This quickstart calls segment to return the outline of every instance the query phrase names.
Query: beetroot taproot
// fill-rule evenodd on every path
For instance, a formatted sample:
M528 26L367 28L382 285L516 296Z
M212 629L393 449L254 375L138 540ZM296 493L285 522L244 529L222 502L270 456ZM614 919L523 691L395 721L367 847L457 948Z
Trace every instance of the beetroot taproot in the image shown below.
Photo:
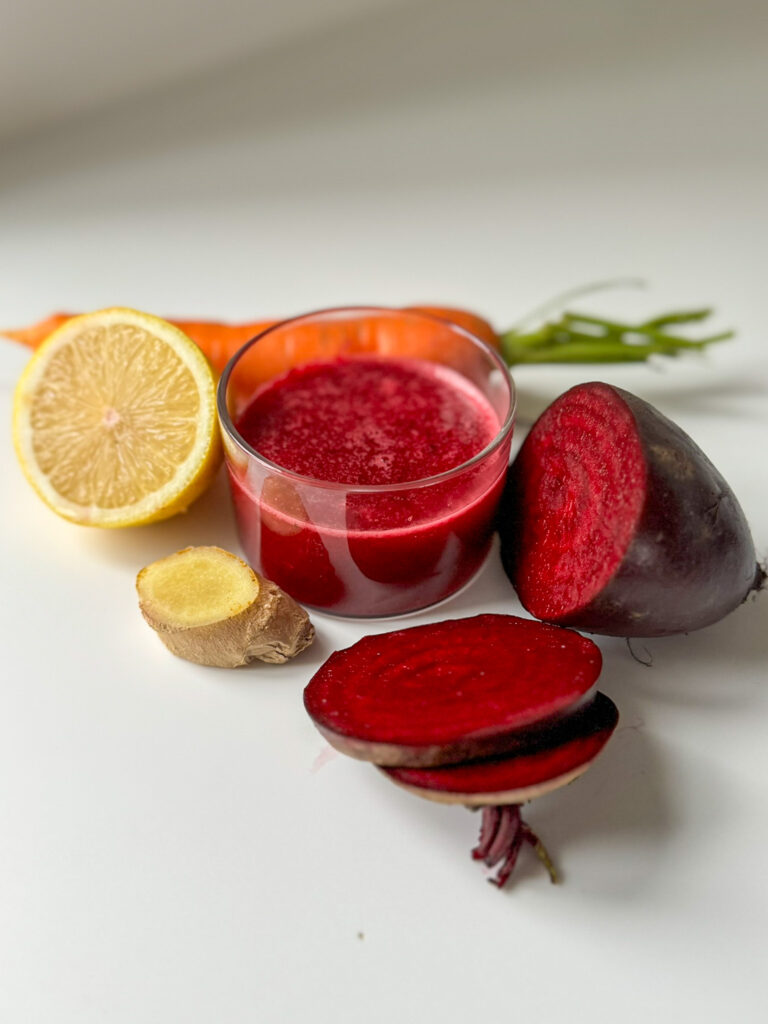
M765 580L744 514L729 485L688 435L645 401L617 387L595 382L574 387L554 401L534 424L510 470L498 521L503 565L524 607L538 619L605 635L652 637L691 631L717 622L736 607Z
M500 887L508 880L524 842L532 846L555 882L555 869L540 840L521 817L519 804L575 780L588 767L607 742L619 718L613 701L594 690L602 662L598 648L590 641L568 630L512 616L489 614L414 627L370 637L330 656L305 689L305 706L320 732L340 751L375 763L387 777L412 793L433 800L483 808L480 838L472 856L499 870L490 880Z
M381 765L428 766L450 764L507 753L528 742L532 734L554 728L562 717L575 711L593 687L601 668L601 653L592 641L566 630L513 616L488 614L462 619L429 624L363 638L349 648L333 653L304 689L305 709L330 744L346 754Z

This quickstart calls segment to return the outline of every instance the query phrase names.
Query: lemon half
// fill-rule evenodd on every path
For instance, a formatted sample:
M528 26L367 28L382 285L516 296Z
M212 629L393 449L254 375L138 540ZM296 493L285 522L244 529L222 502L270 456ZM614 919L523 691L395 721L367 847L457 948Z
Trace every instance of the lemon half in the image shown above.
M212 480L221 456L215 397L216 383L213 371L199 348L180 330L163 320L131 309L112 308L72 318L55 331L32 356L16 387L13 412L14 445L25 475L40 496L58 514L75 523L107 527L119 527L151 523L185 510Z

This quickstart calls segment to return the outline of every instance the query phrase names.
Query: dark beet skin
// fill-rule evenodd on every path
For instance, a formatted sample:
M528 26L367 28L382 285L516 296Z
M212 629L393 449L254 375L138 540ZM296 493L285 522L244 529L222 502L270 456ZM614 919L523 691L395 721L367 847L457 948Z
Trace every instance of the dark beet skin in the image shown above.
M646 402L621 389L600 382L576 386L557 399L535 423L510 471L499 517L502 563L525 608L536 618L604 635L651 637L691 631L715 623L739 605L764 579L745 517L728 484L694 442L682 430Z
M381 765L420 766L457 763L529 747L532 741L559 727L565 715L575 712L593 688L601 667L601 653L593 642L570 631L513 616L491 614L434 623L364 638L349 648L332 654L304 690L305 707L318 728L331 744L346 754Z
M553 736L548 744L528 752L517 753L513 756L435 768L380 768L391 780L426 798L440 802L482 806L494 804L519 804L565 784L586 770L608 741L618 722L618 709L607 696L597 693L593 702L578 713L570 717L557 738Z

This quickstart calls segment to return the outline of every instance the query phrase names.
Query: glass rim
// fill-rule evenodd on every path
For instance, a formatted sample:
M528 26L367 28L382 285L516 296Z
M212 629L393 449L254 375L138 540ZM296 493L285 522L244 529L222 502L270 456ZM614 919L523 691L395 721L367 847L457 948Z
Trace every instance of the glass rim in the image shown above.
M305 485L330 490L365 493L394 493L437 484L453 479L485 460L499 448L511 431L517 408L516 386L508 367L498 352L476 335L452 321L431 314L391 307L362 305L324 308L276 322L258 333L242 345L227 362L217 384L217 412L222 428L243 453L273 473ZM509 409L494 438L479 452L457 466L432 476L389 484L354 484L325 480L297 473L272 461L256 450L244 439L235 426L229 413L226 400L227 387L232 374L241 358L264 337L287 326L326 316L345 313L364 314L384 314L426 320L441 324L469 341L484 352L502 373L509 391Z

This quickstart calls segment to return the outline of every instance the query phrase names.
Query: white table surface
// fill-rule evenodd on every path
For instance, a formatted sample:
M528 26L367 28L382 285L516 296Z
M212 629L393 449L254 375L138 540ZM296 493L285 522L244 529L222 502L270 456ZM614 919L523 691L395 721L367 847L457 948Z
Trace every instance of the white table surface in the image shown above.
M768 876L768 598L764 595L698 634L638 642L641 665L619 639L598 639L606 661L600 685L622 710L618 731L594 767L578 782L531 805L526 815L552 851L564 881L555 888L526 854L508 891L497 891L469 856L479 821L463 809L433 805L397 790L368 766L329 753L302 709L301 689L328 653L388 623L356 624L316 615L316 644L291 664L230 672L193 666L169 655L138 614L133 578L145 563L191 543L238 548L223 478L183 517L142 529L100 532L68 525L43 507L21 476L7 429L0 441L2 650L0 698L0 1017L4 1024L403 1021L641 1022L767 1020ZM740 337L705 356L643 368L520 369L520 439L533 416L572 382L603 378L639 393L690 432L728 479L744 506L762 559L768 552L766 268L766 155L748 128L759 107L756 63L733 62L731 78L701 58L676 76L672 61L653 73L630 66L561 82L557 110L545 86L522 92L517 81L485 80L448 95L410 80L410 99L393 88L321 118L278 120L260 134L244 113L224 131L184 121L177 96L165 113L137 107L20 145L0 163L0 320L19 324L57 309L126 304L178 316L262 317L341 303L444 302L474 307L502 325L561 288L613 275L647 275L654 288L593 296L581 308L631 316L712 302ZM521 612L494 554L480 578L460 597L412 623L485 611ZM13 388L28 353L4 342L0 346L0 422L9 424ZM474 169L447 126L465 138L484 129L492 157ZM601 120L613 143L615 159L593 160ZM690 103L710 104L710 128L683 117ZM211 84L219 102L242 84L238 79ZM552 160L567 128L574 160ZM525 157L516 162L516 129L528 131ZM653 152L634 144L640 116ZM728 151L713 152L711 132L732 140ZM670 119L651 120L661 97ZM590 145L577 138L591 124Z

